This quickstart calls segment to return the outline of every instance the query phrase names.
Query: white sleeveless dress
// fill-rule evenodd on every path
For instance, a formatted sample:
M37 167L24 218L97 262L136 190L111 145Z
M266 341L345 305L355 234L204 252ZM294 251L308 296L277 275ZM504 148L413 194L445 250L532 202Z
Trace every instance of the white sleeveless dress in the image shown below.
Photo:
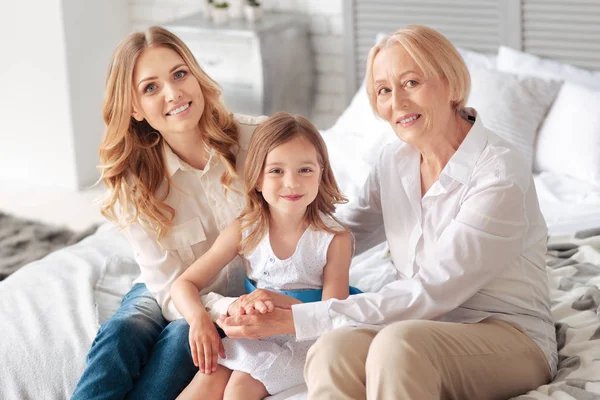
M304 382L303 369L308 350L314 341L297 342L294 335L278 335L260 339L240 339L224 338L222 342L225 350L226 359L219 358L218 363L230 369L246 372L265 385L266 390L273 395ZM323 285L323 272L327 259L327 252L334 235L324 231L316 231L308 228L301 237L292 256L285 260L278 259L271 248L269 233L247 258L250 268L248 278L259 288L276 291L284 291L308 289L321 289ZM332 218L324 217L324 221L336 230L343 230Z

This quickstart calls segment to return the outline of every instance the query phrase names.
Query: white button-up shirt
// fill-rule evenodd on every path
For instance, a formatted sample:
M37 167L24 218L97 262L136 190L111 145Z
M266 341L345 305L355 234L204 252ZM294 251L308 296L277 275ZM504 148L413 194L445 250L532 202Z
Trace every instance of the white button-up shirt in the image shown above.
M236 115L239 131L240 150L236 162L236 170L240 178L234 181L232 185L239 193L229 190L225 196L220 179L226 168L212 150L204 170L194 169L173 153L169 146L165 146L165 154L166 168L172 182L169 194L165 202L176 210L172 229L159 243L155 234L137 222L127 227L125 232L133 248L135 258L141 269L141 275L135 282L144 282L162 309L162 313L167 320L183 318L171 300L170 288L175 279L181 275L196 259L204 254L215 241L221 231L237 218L244 207L243 188L243 169L250 137L257 125L266 118L261 118ZM215 319L233 301L220 295L238 296L244 293L244 284L245 270L240 258L237 258L224 268L202 292L202 300ZM159 189L158 193L164 193L166 182Z
M550 311L548 281L545 265L547 229L539 207L530 167L514 147L485 128L478 117L468 134L430 189L421 198L420 165L420 151L398 140L385 147L372 171L361 195L335 215L355 233L358 252L387 238L398 278L377 292L352 296L348 299L296 305L292 307L297 340L308 340L339 327L360 326L380 330L386 325L400 320L422 319L468 323L475 323L487 318L501 319L521 327L539 346L546 356L553 373L556 369L557 356L554 327Z

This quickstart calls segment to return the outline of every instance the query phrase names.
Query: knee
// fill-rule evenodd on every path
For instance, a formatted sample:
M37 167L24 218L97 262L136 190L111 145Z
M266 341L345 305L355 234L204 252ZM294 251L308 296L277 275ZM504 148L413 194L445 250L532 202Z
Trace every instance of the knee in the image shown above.
M162 329L162 326L158 326L155 322L143 315L139 314L134 314L130 315L117 315L105 322L101 327L95 341L100 341L107 340L117 345L131 346L132 343L139 342L145 342L154 343L157 339Z
M230 397L227 395L231 395L235 393L242 393L246 390L250 390L257 382L251 375L247 373L242 373L235 370L230 376L225 388L225 397Z
M354 340L354 336L355 330L352 328L340 328L322 335L311 347L309 350L307 358L307 365L311 362L315 362L321 364L327 364L332 363L345 355L350 354L356 348L356 344Z
M378 368L385 368L388 363L396 365L410 365L416 362L420 362L429 357L431 348L429 331L427 327L428 321L415 321L401 321L388 326L379 332L372 341L368 354L366 363L368 369L372 366L378 366Z
M176 320L169 323L160 335L159 341L169 349L169 353L175 358L182 357L187 360L191 355L191 351L189 345L189 325L186 320L182 318L183 319Z
M357 366L364 370L365 362L371 342L375 332L366 329L346 328L340 328L323 335L311 347L308 352L304 370L305 377L310 376L316 380L315 374L319 375L331 371L354 371Z

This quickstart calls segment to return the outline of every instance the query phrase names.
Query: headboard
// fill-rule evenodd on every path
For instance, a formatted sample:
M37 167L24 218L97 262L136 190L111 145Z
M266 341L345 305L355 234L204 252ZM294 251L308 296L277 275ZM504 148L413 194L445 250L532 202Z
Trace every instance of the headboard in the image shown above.
M600 70L600 0L391 0L344 0L346 87L346 96L350 100L363 80L367 55L378 32L391 32L407 24L423 24L438 30L448 37L455 46L486 53L495 53L499 45L504 45L543 57L550 58L592 70Z

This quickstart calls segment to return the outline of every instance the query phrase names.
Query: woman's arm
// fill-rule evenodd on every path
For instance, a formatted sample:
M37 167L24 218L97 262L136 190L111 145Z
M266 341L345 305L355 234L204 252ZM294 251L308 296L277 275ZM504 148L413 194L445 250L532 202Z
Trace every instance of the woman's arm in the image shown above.
M352 255L352 238L350 232L343 232L335 235L330 244L327 253L327 263L324 268L323 279L323 289L322 300L327 300L331 298L341 299L346 299L349 295L349 271Z
M331 299L327 302L301 304L292 307L296 335L299 340L310 340L341 326L357 326L376 327L398 321L413 319L433 319L454 310L514 264L523 251L528 224L525 212L525 201L523 192L515 182L505 181L492 182L470 191L455 217L442 231L435 244L428 249L428 260L411 278L397 280L386 285L378 293L362 293L344 301Z

